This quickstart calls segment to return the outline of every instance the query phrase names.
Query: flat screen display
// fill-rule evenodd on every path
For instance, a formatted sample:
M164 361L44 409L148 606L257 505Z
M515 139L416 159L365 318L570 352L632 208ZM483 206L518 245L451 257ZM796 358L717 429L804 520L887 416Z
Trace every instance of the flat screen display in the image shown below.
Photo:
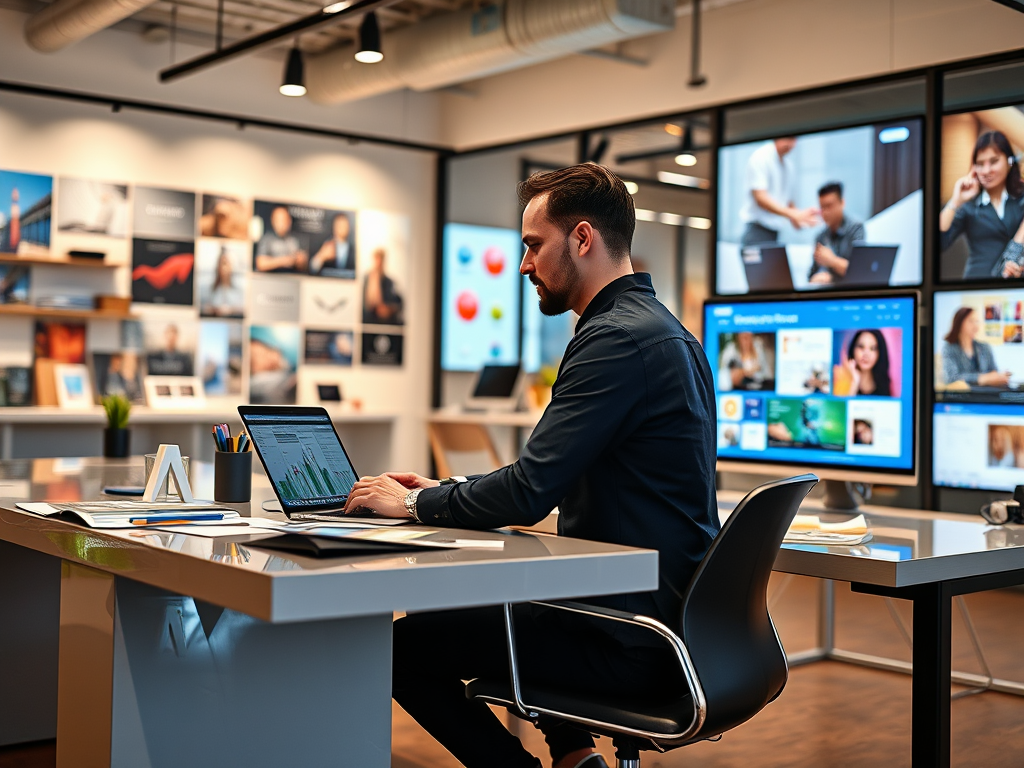
M896 296L799 299L776 301L710 302L704 305L705 350L715 377L718 417L718 455L720 459L912 474L915 469L915 416L916 294Z
M922 279L923 143L922 120L911 119L721 147L719 151L716 292L721 295L770 292L918 285Z
M940 276L943 281L1014 279L1021 277L1024 263L1021 247L1024 242L1024 185L1021 180L1020 163L1024 158L1024 104L1015 104L943 116L942 125L942 158L940 176L940 198L942 207L939 214Z
M1013 492L1016 485L1024 483L1024 405L1007 405L955 402L935 403L933 419L933 483L940 486Z
M521 367L517 365L507 366L497 366L487 365L480 371L476 386L472 394L473 398L509 398L514 394Z
M477 371L486 364L509 365L519 363L521 278L519 268L523 247L519 230L450 223L444 229L442 307L442 369L450 371Z

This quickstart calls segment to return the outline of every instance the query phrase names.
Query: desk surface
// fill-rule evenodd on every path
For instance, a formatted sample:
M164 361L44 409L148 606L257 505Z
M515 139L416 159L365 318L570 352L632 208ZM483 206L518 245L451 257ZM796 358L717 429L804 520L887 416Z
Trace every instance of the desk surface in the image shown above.
M478 424L488 426L494 426L532 428L536 426L544 411L467 411L458 406L447 407L432 412L429 418L430 422L437 423Z
M318 559L261 549L249 543L255 536L210 539L169 532L143 531L101 531L13 511L14 502L24 499L99 499L103 485L142 485L144 471L141 456L125 460L83 459L46 459L0 462L0 540L69 560L274 622L286 622L547 599L558 599L656 589L657 583L657 552L520 531L460 532L458 538L502 539L504 549L465 549L392 555ZM275 498L261 468L253 476L253 504L235 505L243 515L276 516L260 509L262 501ZM191 472L196 497L212 497L213 466L196 461Z
M221 403L209 399L204 407L185 409L165 409L136 406L131 411L131 425L162 424L173 422L208 424L221 421L238 422L239 418L235 403ZM106 415L101 405L80 409L72 409L55 407L34 406L2 408L3 422L14 424L89 424L106 425ZM357 411L347 408L328 407L327 411L335 423L391 423L397 417L393 414Z
M798 544L784 544L775 564L775 570L789 573L890 587L902 587L1024 569L1024 527L1013 525L997 527L987 524L980 516L866 505L856 511L864 514L874 538L864 544L850 547ZM849 514L827 511L818 500L808 500L801 508L801 514L821 515L826 520L848 519ZM719 505L724 516L740 501L743 493L720 491Z

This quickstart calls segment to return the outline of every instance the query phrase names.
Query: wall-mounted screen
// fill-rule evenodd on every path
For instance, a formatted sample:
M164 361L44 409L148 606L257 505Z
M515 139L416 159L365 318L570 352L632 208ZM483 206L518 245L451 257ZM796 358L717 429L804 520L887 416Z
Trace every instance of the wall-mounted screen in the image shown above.
M1024 276L1024 183L1021 178L1020 163L1024 156L1024 105L1017 104L944 116L942 124L942 161L940 177L940 197L943 206L939 214L940 244L940 277L946 281L1018 278Z
M518 230L450 223L444 229L442 307L442 369L450 371L477 371L486 364L507 365L519 362L521 276L518 271L522 250L521 234Z
M939 486L1005 491L1013 491L1016 485L1024 483L1024 405L1005 405L974 403L941 402L934 405L933 438L933 483Z
M716 291L722 295L756 292L784 292L833 288L855 288L918 285L922 277L922 165L923 151L922 120L913 119L721 147L719 151Z
M718 412L718 460L742 462L748 470L769 471L776 465L841 468L851 476L857 471L913 475L915 471L915 416L916 294L875 297L809 298L775 301L705 304L704 346L715 377Z

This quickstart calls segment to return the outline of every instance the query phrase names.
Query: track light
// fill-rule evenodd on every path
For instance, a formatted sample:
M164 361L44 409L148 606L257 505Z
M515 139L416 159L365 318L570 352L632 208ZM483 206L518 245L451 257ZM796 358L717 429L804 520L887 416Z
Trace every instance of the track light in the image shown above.
M297 45L290 50L287 60L283 82L279 89L280 94L291 97L300 97L306 95L306 88L304 84L304 65L301 51Z
M355 59L361 63L371 64L378 63L383 60L384 56L381 49L381 36L378 21L375 13L371 11L365 15L361 24L359 34L359 48L355 55Z

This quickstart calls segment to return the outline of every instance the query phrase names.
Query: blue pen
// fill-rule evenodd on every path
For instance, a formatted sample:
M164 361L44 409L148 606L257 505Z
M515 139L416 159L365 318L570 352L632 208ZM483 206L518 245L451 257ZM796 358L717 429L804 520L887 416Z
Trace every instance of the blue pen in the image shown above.
M212 513L200 515L191 515L187 518L183 518L180 514L172 513L162 515L142 517L133 517L129 518L129 522L133 525L164 524L174 523L175 524L185 524L197 522L212 521L219 521L224 519L223 513Z

